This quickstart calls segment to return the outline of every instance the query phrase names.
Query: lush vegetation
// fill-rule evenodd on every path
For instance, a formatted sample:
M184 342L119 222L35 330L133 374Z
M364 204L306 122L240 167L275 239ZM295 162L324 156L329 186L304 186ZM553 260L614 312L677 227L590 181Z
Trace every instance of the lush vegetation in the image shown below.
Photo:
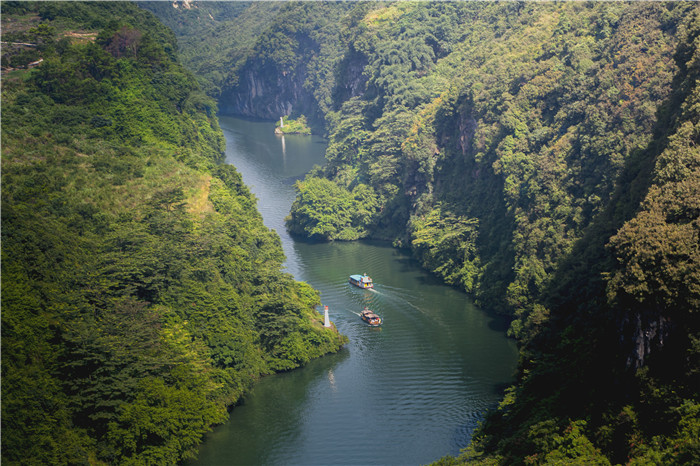
M358 185L351 191L326 179L313 177L297 182L295 186L298 192L298 198L302 204L299 209L304 212L303 221L291 224L289 230L292 234L326 240L336 239L347 240L354 240L368 236L364 226L368 217L375 215L378 207L376 197L371 188L365 185ZM287 221L291 220L290 216Z
M287 116L282 117L281 121L276 123L276 133L283 134L296 134L311 135L311 129L308 125L305 115L301 115L295 119L290 118Z
M266 25L247 48L232 47L236 62L219 94L223 109L272 118L289 113L312 115L311 122L323 119L329 140L326 165L298 184L299 195L287 224L297 234L328 239L385 238L412 249L428 270L472 294L480 304L514 317L510 332L521 344L519 380L483 426L470 450L459 458L445 458L443 462L480 461L486 463L693 463L700 457L698 411L700 379L700 328L697 312L700 303L698 101L698 4L689 2L622 3L430 2L291 4L267 8Z
M2 194L2 460L4 464L173 464L193 455L206 430L227 418L227 410L261 375L291 369L341 346L346 339L325 327L315 307L320 303L317 291L281 272L283 255L278 236L264 227L252 196L233 167L222 164L224 141L215 117L217 103L201 91L193 76L177 63L175 36L149 13L123 2L2 2L2 41L32 45L3 45ZM39 66L25 68L41 58Z
M224 86L231 86L231 80L237 80L238 71L250 53L260 32L265 29L265 25L279 8L279 2L270 2L265 5L257 5L257 2L191 2L187 5L183 2L172 2L149 1L136 3L141 7L154 12L165 25L178 32L179 57L195 75L201 87L209 95L218 99Z
M325 113L331 109L336 78L336 62L342 58L342 43L338 39L342 31L346 29L345 13L354 7L353 2L326 3L322 2L252 2L241 8L240 2L197 2L191 9L173 8L169 2L143 2L143 6L153 11L177 32L182 51L183 62L196 73L209 95L218 99L222 112L276 120L285 115L295 118L305 114L312 128L323 130Z

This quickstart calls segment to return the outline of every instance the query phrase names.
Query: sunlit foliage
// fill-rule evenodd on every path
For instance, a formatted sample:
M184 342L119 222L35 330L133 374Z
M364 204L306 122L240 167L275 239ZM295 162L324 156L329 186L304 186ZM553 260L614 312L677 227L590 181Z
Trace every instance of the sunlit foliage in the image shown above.
M176 62L174 36L151 15L126 2L31 3L3 3L3 32L14 33L13 40L35 41L43 63L31 69L18 68L10 78L3 76L2 163L2 462L11 464L174 464L194 455L204 433L227 418L227 410L261 375L294 368L341 346L346 340L333 330L323 329L317 292L280 271L284 259L278 236L264 227L253 198L233 166L222 165L224 140L215 118L217 103L200 91L192 75ZM15 49L3 47L3 63L15 63Z
M221 91L222 104L274 118L269 109L292 107L323 121L329 141L326 165L302 182L287 226L296 233L333 241L369 236L411 248L428 270L471 293L480 305L513 317L509 332L522 347L517 383L483 425L466 456L441 460L446 465L470 459L487 464L560 463L698 463L696 408L699 400L698 215L698 4L688 2L343 2L335 4L286 3L278 10L257 4L255 12L268 11L270 28L262 28L248 49L232 47L236 60ZM368 214L357 217L356 190L361 187L372 202ZM294 82L303 77L306 93Z

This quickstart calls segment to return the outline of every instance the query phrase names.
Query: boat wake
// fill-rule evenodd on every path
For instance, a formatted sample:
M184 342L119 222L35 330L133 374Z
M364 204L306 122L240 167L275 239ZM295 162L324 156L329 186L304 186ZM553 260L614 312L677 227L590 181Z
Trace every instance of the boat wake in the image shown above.
M404 305L411 307L420 312L424 312L422 309L414 304L409 300L400 295L396 292L388 293L384 293L373 288L372 291L383 297L385 297L396 302L399 302Z

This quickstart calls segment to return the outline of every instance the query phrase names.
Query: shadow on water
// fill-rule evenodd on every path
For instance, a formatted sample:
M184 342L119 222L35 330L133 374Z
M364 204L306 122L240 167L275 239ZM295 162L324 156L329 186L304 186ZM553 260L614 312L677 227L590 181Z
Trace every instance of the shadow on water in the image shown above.
M511 319L509 317L498 314L494 312L485 312L491 319L488 323L488 327L495 332L501 333L505 334L508 330L510 326Z
M265 377L258 382L254 390L247 394L230 413L229 421L207 434L197 459L182 464L190 466L195 465L205 465L212 466L237 464L252 465L274 463L268 455L269 447L281 442L293 443L303 435L303 423L299 423L299 413L294 413L294 407L302 405L321 392L335 390L334 370L351 356L347 347L338 352L312 361L305 366L303 370L294 370ZM232 445L236 450L235 460L231 454Z
M394 261L402 266L402 271L409 271L419 269L423 270L419 260L411 256L410 250L403 248L394 248ZM493 331L505 334L510 327L511 318L488 309L480 309L491 319L487 325ZM443 287L447 286L435 275L427 271L416 278L420 286L430 286ZM464 291L456 287L449 287L456 292L468 296ZM366 241L367 244L375 244L381 246L386 243Z
M290 186L294 185L297 181L302 181L305 177L305 175L299 175L297 176L289 177L282 180L283 183Z

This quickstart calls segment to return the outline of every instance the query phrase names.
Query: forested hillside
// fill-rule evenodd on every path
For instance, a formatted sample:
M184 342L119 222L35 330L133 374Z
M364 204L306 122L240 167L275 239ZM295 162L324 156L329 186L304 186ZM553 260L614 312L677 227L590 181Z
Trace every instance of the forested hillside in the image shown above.
M227 418L227 409L262 375L296 367L325 353L338 350L346 340L334 330L325 329L315 307L320 303L317 291L280 271L284 259L278 236L264 226L253 197L234 168L223 163L224 140L216 119L216 102L202 92L193 76L178 63L175 36L150 13L123 2L2 2L2 463L9 464L173 464L193 455L205 432Z
M426 2L308 3L253 4L267 19L250 44L235 43L216 52L217 57L235 56L234 65L202 70L203 79L223 83L215 94L224 110L265 118L305 114L330 138L326 165L296 185L299 193L287 225L294 234L328 240L384 238L411 249L427 269L474 296L479 304L513 317L510 334L521 343L519 383L508 391L502 406L490 416L464 458L508 464L567 461L688 463L699 461L700 287L700 162L698 126L699 6L692 2L501 2ZM217 22L217 28L235 30L246 11Z
M164 24L177 32L180 58L195 75L202 89L211 96L218 99L224 86L230 86L237 78L238 70L250 53L257 37L265 28L265 24L272 18L282 3L276 2L269 2L264 5L257 5L258 2L177 2L173 3L167 2L136 2L141 7L155 13Z
M274 120L284 116L304 114L317 128L324 128L325 115L331 110L337 63L343 56L343 43L339 39L343 31L347 31L346 13L355 7L354 2L306 2L296 3L274 2L250 2L242 10L238 2L193 2L187 10L182 4L177 8L162 2L140 2L142 6L154 12L177 32L182 48L183 62L194 71L211 97L218 98L221 112Z

